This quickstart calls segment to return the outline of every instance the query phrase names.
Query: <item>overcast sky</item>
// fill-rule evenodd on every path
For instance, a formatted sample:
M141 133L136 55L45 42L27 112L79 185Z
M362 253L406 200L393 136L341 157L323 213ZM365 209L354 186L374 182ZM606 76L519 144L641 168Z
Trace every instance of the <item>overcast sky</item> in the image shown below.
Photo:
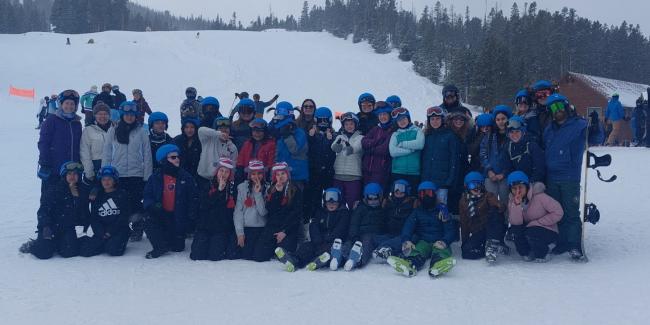
M166 10L178 15L188 15L192 14L212 18L218 14L222 17L230 17L235 10L245 26L259 15L268 15L270 8L276 16L283 17L290 13L299 14L304 0L131 0L137 3L143 4L155 9ZM650 35L650 0L622 0L614 1L592 0L538 0L538 8L551 9L552 11L559 10L564 6L574 7L580 16L601 21L603 23L619 25L623 20L633 24L639 24L645 35ZM447 8L453 4L456 11L464 12L465 5L469 5L472 16L483 17L486 8L486 0L440 0ZM433 6L436 0L396 0L406 9L414 8L419 14L426 5ZM487 4L490 8L497 4L508 12L514 1L494 0L488 0ZM311 0L308 4L323 4L326 0ZM522 9L524 1L517 1Z

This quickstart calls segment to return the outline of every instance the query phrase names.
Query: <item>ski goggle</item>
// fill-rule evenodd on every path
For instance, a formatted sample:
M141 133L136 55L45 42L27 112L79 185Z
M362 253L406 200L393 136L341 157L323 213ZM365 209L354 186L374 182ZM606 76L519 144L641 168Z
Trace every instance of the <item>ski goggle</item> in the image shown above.
M380 200L380 196L379 195L371 194L365 196L366 200L371 201L376 201Z
M137 106L135 105L130 104L126 105L122 105L120 109L125 113L137 113L139 112Z
M317 124L320 125L329 125L330 123L330 119L328 118L317 118L316 121Z
M107 177L111 177L115 179L119 178L119 174L117 170L115 168L106 166L104 167L102 167L98 173L98 175L100 178Z
M422 190L418 191L418 194L420 198L429 197L433 197L434 195L434 191L431 189L425 189L427 190Z
M220 119L215 121L215 125L217 128L226 127L230 127L231 125L231 121L228 119Z
M537 98L545 98L550 96L552 92L550 89L543 89L535 92L536 99Z
M324 201L327 202L339 202L340 200L340 193L335 191L328 191L324 193Z
M60 172L60 176L63 176L69 172L71 172L82 173L84 170L83 165L79 163L75 162L68 162L61 166Z
M557 113L557 112L565 109L565 104L561 102L555 102L549 106L549 110L554 114Z
M391 117L396 120L400 117L403 116L407 116L408 112L409 113L407 109L405 108L400 108L402 107L394 109L391 113Z
M76 98L77 100L79 99L79 95L77 91L73 90L65 90L61 95L63 98L70 99Z
M427 117L436 116L444 116L444 111L442 108L438 107L431 107L427 109Z
M341 123L346 122L344 121L350 120L354 121L356 124L357 120L356 116L352 113L344 113L344 114L340 116Z
M406 193L407 191L407 186L405 184L397 183L393 185L393 191L396 192Z
M450 91L449 91L444 94L444 98L453 98L457 97L457 96L456 92Z
M474 190L482 190L483 186L484 186L482 182L474 181L476 182L471 182L468 184L467 185L467 189L471 191Z
M512 119L507 122L507 128L510 130L519 130L523 128L524 126L525 125L521 123L521 121L514 119Z
M515 104L518 105L523 103L528 104L528 97L520 96L515 99Z

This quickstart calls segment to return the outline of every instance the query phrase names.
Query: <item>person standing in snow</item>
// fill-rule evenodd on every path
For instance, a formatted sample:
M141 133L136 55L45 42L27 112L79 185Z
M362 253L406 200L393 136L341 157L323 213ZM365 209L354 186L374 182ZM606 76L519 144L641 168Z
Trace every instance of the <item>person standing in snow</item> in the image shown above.
M145 115L151 115L152 111L147 102L143 96L142 90L138 89L133 89L132 93L133 97L133 102L135 102L137 106L139 112L138 117L138 123L143 124Z
M308 154L308 142L306 132L302 129L297 127L294 119L293 110L293 105L288 102L280 102L276 107L274 119L269 125L270 133L276 136L276 162L282 161L288 163L291 168L290 170L292 183L302 191L309 179Z
M145 221L145 231L153 249L145 255L147 259L158 258L169 251L180 252L185 249L185 241L189 220L195 220L198 206L199 206L198 193L195 182L191 175L180 167L180 161L179 148L172 144L165 144L158 149L155 156L161 168L155 170L145 185L143 206L147 214Z
M198 180L200 190L204 190L214 176L218 165L219 158L227 158L233 161L237 161L238 151L230 136L231 132L231 125L230 120L224 117L220 117L214 120L213 128L205 127L198 128L198 136L201 146L201 153L198 165L197 174L202 177Z
M247 98L244 98L238 103L233 111L234 112L238 113L238 120L233 121L231 129L231 135L233 142L236 146L240 151L245 141L251 138L251 129L249 124L254 118L255 109L255 105L253 101Z
M577 115L571 106L568 99L560 94L554 94L548 98L547 105L553 116L553 121L544 131L545 159L547 170L546 178L547 194L553 198L561 204L565 215L559 223L559 237L557 246L553 250L553 254L561 254L568 251L573 260L583 260L583 254L581 250L582 228L579 205L581 172L586 141L585 135L587 124L585 120Z
M217 98L209 96L202 99L200 103L201 105L202 118L201 120L200 127L213 127L216 118L223 117L219 110L220 108L220 104Z
M392 160L390 155L389 148L390 139L394 129L391 114L393 108L388 103L379 101L375 105L374 113L377 115L378 121L377 127L372 128L361 140L363 152L362 169L363 184L376 183L381 185L382 189L386 189L390 183L390 168Z
M470 161L474 161L474 151L472 151L472 159L469 157L471 146L474 142L475 134L474 128L470 128L466 114L455 112L457 113L448 113L446 119L446 125L448 125L457 137L459 145L458 152L458 164L456 180L454 186L451 187L448 192L448 207L450 212L454 215L458 215L458 203L464 190L463 179L470 169ZM475 154L478 157L478 149Z
M427 125L425 129L425 140L424 147L422 151L422 181L430 181L440 186L435 195L441 203L447 205L448 197L448 191L456 182L459 155L458 150L459 145L457 137L454 134L444 123L446 113L441 107L432 107L427 110Z
M315 114L316 106L315 102L311 99L305 99L302 104L300 108L300 112L299 116L296 120L296 125L301 128L307 133L316 126L316 121Z
M558 222L562 219L563 213L562 205L545 193L545 185L541 183L531 183L526 174L520 171L515 171L508 176L508 181L511 193L508 206L508 216L517 252L525 261L546 262L550 244L556 242L558 237Z
M266 102L262 101L261 102L261 98L259 94L255 94L253 95L253 99L255 106L255 118L263 118L265 109L273 104L279 97L278 93L270 100Z
M114 96L111 95L112 86L109 82L102 85L101 92L96 96L94 98L92 102L92 107L96 107L97 103L102 102L107 105L108 105L111 111L111 119L116 125L120 119L120 106L116 106L114 100Z
M619 100L619 95L615 92L608 104L605 115L605 124L612 124L612 131L609 136L607 140L606 145L610 146L617 145L625 145L626 138L624 135L626 127L624 124L626 123L626 114L624 109L622 105Z
M102 189L96 194L96 198L91 203L91 210L89 222L93 232L93 237L82 237L80 248L80 256L89 257L105 253L111 256L122 256L125 252L130 233L129 224L129 218L130 214L127 194L123 189L119 188L119 175L116 169L111 166L107 166L100 169L96 174Z
M542 129L539 120L537 116L537 112L531 109L532 104L532 100L530 95L527 89L522 89L516 94L515 99L516 110L514 115L521 116L524 120L526 125L527 133L531 141L535 142L540 145L541 139Z
M378 123L377 116L374 112L376 102L375 98L372 94L368 93L364 93L359 96L357 103L360 111L356 114L359 121L358 125L358 129L364 136L369 132L371 128L375 127Z
M391 179L393 182L399 179L406 179L413 189L420 183L421 163L421 152L424 146L425 138L423 131L412 123L410 113L406 108L399 108L392 111L392 117L396 124L397 129L391 136L389 144L389 151L392 158Z
M100 185L95 177L102 166L103 151L105 143L109 132L113 127L110 118L110 108L105 103L98 103L93 109L94 121L92 125L88 125L83 129L80 144L80 160L84 167L85 178Z
M507 131L508 137L508 141L506 145L504 167L506 173L509 174L513 171L521 171L530 176L531 183L540 182L545 182L545 168L544 153L537 143L531 140L528 134L527 127L524 120L521 116L513 116L508 122Z
M158 161L155 158L157 150L163 145L171 143L172 139L166 131L168 128L168 119L167 115L161 112L154 112L148 117L149 132L149 136L152 160L153 162L153 168L155 169L159 167Z
M537 115L540 127L542 131L542 137L546 127L550 124L552 120L552 116L551 112L547 109L547 98L556 92L556 87L550 82L546 80L540 80L533 84L533 98L534 96L533 110ZM543 143L543 139L540 139L540 143Z
M251 133L252 135L250 139L246 140L238 154L236 168L235 183L239 184L245 180L245 171L250 161L255 160L261 161L264 166L272 166L275 161L276 151L276 140L269 136L267 122L259 117L250 122Z
M508 119L512 117L512 113L511 108L505 105L497 105L492 112L495 118L495 126L489 136L483 139L480 148L481 169L486 178L485 185L486 190L496 195L504 208L507 204L508 196L506 161L505 155L507 155L508 132L507 127L508 123Z
M202 116L201 115L201 105L197 98L197 92L196 88L192 87L188 87L185 92L186 98L180 105L180 114L181 120L184 118L192 118L201 120Z
M633 113L633 118L636 132L635 135L635 141L637 146L645 142L646 132L646 116L643 95L637 99L635 107Z
M335 133L332 128L333 116L331 110L326 107L319 107L314 114L316 122L308 131L308 147L309 173L310 177L308 185L305 187L304 202L305 217L310 219L321 204L323 190L331 187L334 175L334 163L337 155L332 151L331 147L335 139Z
M48 114L48 108L50 99L49 96L45 96L44 98L40 100L40 105L39 112L37 115L38 121L38 125L36 128L37 130L40 129L44 121Z
M119 181L120 187L126 191L129 202L129 210L132 214L133 219L131 241L138 241L142 240L143 223L137 219L142 217L142 202L144 185L152 173L153 168L150 141L147 133L137 121L138 109L134 104L122 105L120 120L114 128L109 129L105 138L102 161L102 167L111 166L116 168L120 176Z
M356 115L350 111L340 116L342 127L331 145L331 150L337 155L334 164L334 171L333 186L341 189L345 203L349 209L353 209L356 202L360 200L363 185L362 182L362 161L363 149L361 143L363 136L358 128L359 126L359 121Z
M93 116L94 116L93 111L93 104L94 99L98 94L97 90L98 90L96 85L93 85L90 90L85 93L81 96L80 101L83 113L85 117L84 121L86 126L92 125L94 123Z
M172 143L179 147L181 159L181 168L191 174L198 183L198 167L202 150L202 145L198 136L198 131L199 121L194 119L186 119L182 121L181 134L173 138Z

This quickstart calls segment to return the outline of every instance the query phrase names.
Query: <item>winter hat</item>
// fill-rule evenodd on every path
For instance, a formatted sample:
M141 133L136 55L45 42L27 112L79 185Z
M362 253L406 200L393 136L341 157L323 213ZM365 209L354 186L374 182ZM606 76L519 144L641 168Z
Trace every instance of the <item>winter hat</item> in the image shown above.
M523 172L521 171L514 171L508 175L507 180L508 185L511 187L514 185L519 184L529 185L529 179L527 175Z
M187 118L183 118L181 122L182 129L189 123L194 125L195 128L198 129L200 125L200 124L199 120L193 118L185 117Z
M467 189L471 190L476 188L482 186L485 180L482 174L478 172L474 171L472 171L467 174L464 178L464 184Z
M59 104L61 104L67 100L71 100L74 101L76 107L78 106L80 98L78 92L74 90L69 89L64 91L59 94L58 99Z
M153 126L154 123L158 121L162 121L166 124L165 129L167 129L168 123L168 118L166 114L162 112L154 112L149 116L148 121L148 125Z
M236 167L235 166L233 162L230 158L224 157L220 157L217 163L217 167L224 167L229 169L232 170Z
M395 95L390 95L392 96L387 97L385 101L387 103L394 108L400 107L402 106L402 102L399 96Z
M273 165L271 169L272 175L272 181L275 182L276 180L276 176L277 172L281 171L285 171L289 177L290 179L290 173L291 169L289 165L285 162L278 162Z
M119 173L116 168L110 165L108 165L103 167L99 170L97 174L97 178L101 180L102 178L106 177L110 177L115 181L113 182L118 182L119 178Z
M249 173L253 171L259 171L263 172L265 169L265 167L262 161L256 160L250 160L247 167L246 168L246 172Z
M98 102L93 108L93 115L97 115L98 113L103 111L104 112L108 113L110 116L110 107L104 103L102 102Z
M84 170L83 165L77 162L72 161L68 161L63 163L60 167L60 169L59 173L60 177L65 177L68 171L69 172L76 172L80 177Z
M493 126L494 122L494 118L492 114L487 113L483 113L478 116L476 120L476 124L478 127Z
M362 93L358 98L358 106L360 110L361 108L361 104L364 102L370 102L374 105L376 102L375 98L372 94L368 93Z
M500 113L505 115L509 118L508 119L512 117L512 110L509 106L505 105L498 105L493 109L492 113L495 118Z
M203 98L203 99L200 103L202 107L209 105L211 105L215 106L215 107L218 111L220 107L220 104L217 98L210 96Z
M454 85L445 85L442 90L442 94L443 98L448 96L449 95L453 95L457 97L458 97L459 89Z
M180 153L180 149L175 145L171 144L166 144L162 146L156 151L156 159L159 163L160 162L164 161L170 153Z
M276 105L275 112L275 114L273 118L275 120L283 120L286 118L290 118L294 117L293 112L294 109L292 104L286 101L282 101Z
M383 113L387 113L390 115L393 109L393 107L390 103L383 101L379 101L375 103L375 105L374 114L378 116L379 114Z

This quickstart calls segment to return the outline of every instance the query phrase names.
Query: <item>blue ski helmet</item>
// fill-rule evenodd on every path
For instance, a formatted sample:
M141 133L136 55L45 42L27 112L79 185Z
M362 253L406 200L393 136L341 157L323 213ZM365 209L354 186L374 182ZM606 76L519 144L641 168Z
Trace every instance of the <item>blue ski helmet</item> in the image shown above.
M60 167L59 173L60 177L65 177L65 175L69 172L76 172L79 176L80 177L84 170L83 165L80 163L72 161L68 161L63 163Z
M204 98L203 99L200 103L202 107L204 106L211 105L215 106L215 107L218 111L220 107L220 104L217 98L209 96Z
M110 165L108 165L103 167L99 170L97 174L97 178L101 180L102 178L106 177L110 177L115 181L113 182L118 182L119 178L119 173L116 168Z
M275 116L272 118L278 120L282 120L286 118L293 118L294 116L293 114L294 108L292 104L286 101L282 101L277 104L275 110Z
M436 192L438 190L438 186L434 183L430 181L425 181L421 183L420 183L418 187L418 192L420 191L427 190L431 190L434 192Z
M483 187L484 182L484 178L482 174L478 172L474 171L472 171L465 176L464 180L464 184L466 189L471 190L478 188Z
M521 103L525 103L529 105L531 105L531 98L529 93L527 89L522 89L518 91L515 96L515 105L517 105Z
M400 107L402 106L402 102L399 96L395 95L392 95L387 98L386 98L385 102L389 104L394 108Z
M493 126L494 122L494 119L492 114L487 113L483 113L478 116L476 120L476 123L478 127Z
M498 105L493 109L492 113L495 118L500 113L504 114L505 115L509 118L511 118L513 114L512 115L512 110L509 106L505 105Z
M180 150L176 145L172 144L166 144L162 146L156 151L156 159L159 163L160 162L164 161L170 153L180 153Z
M553 86L551 82L546 80L539 80L533 84L533 89L534 91L538 91L548 89L553 89Z
M375 98L372 94L368 93L362 93L358 98L358 106L360 110L361 108L361 104L364 102L370 102L374 105L376 102Z
M508 185L511 186L518 184L523 184L527 186L529 185L529 179L527 175L524 172L520 171L514 171L508 175L507 180Z
M333 119L333 115L331 110L327 107L320 107L318 108L317 108L314 114L314 117L317 119L328 119L332 124Z
M411 192L411 187L409 182L403 179L397 179L393 184L392 189L392 193L396 192L397 191L404 193L408 196Z
M254 112L255 112L256 106L253 100L252 100L248 98L244 98L240 100L236 107L237 112L240 113L240 111L244 108L248 108Z
M126 101L122 103L121 103L119 108L120 116L127 115L133 115L138 116L140 113L136 103L133 101Z
M150 116L149 114L148 123L148 124L150 127L151 128L155 122L159 121L163 121L164 122L166 126L165 129L167 129L168 122L168 118L166 114L162 112L153 112Z
M378 183L368 183L364 188L363 194L364 198L368 197L369 196L381 196L383 192L382 188L381 187Z

